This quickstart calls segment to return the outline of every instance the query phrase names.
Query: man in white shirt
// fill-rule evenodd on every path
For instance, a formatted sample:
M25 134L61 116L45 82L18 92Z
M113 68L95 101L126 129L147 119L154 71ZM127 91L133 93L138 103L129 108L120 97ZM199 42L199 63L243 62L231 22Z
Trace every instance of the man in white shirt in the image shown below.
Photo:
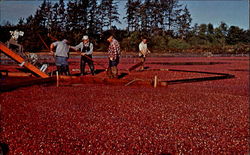
M147 47L147 39L146 38L142 38L142 41L139 45L139 56L141 60L142 64L141 70L144 70L144 65L146 58L146 57L150 52Z
M80 48L81 54L81 58L80 65L81 75L84 75L85 73L85 67L86 63L88 64L91 71L91 74L94 75L95 75L94 66L93 59L92 61L93 48L93 44L89 42L89 38L87 35L83 36L82 40L83 41L74 47L70 47L76 50L79 50Z

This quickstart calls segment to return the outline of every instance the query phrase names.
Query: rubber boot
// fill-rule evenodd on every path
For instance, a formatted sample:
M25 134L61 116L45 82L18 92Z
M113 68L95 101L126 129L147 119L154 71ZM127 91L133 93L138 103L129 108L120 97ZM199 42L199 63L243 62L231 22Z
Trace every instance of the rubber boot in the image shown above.
M66 75L69 76L70 76L70 72L68 64L66 67L65 65Z
M91 74L94 76L95 75L95 71L93 70L91 70Z
M81 70L81 75L85 75L85 63L83 63L80 68Z
M106 71L108 78L113 78L111 67L108 67L107 72Z
M115 66L111 67L111 69L113 78L118 78L118 71L117 66Z
M95 75L95 73L94 66L92 65L90 66L91 74L94 75Z
M142 59L141 57L142 66L141 64L141 69L139 70L143 71L144 69L145 57L143 57Z
M66 75L66 71L65 66L61 66L61 75Z

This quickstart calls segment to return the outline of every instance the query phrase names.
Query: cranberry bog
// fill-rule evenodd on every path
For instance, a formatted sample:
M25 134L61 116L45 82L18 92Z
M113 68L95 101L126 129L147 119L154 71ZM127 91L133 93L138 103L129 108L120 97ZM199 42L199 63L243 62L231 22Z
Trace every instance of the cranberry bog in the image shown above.
M0 135L0 139L2 151L7 151L11 154L249 154L249 57L151 57L146 60L145 71L134 70L128 73L128 68L140 61L135 58L122 58L119 67L119 79L107 79L103 65L107 67L107 60L103 58L94 58L95 61L102 65L95 65L97 72L95 76L90 75L78 76L79 70L79 58L70 58L70 69L72 76L59 77L57 81L55 76L43 81L33 76L19 77L3 77L1 81L3 90L0 94ZM16 71L17 66L2 66L1 70ZM52 72L56 68L51 65L48 71Z

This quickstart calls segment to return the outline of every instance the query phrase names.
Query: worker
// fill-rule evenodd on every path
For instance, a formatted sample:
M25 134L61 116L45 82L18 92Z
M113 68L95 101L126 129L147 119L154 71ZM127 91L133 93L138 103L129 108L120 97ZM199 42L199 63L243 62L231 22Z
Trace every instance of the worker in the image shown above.
M141 43L139 45L139 58L140 58L142 63L141 68L141 70L144 70L144 65L146 58L146 57L150 52L147 47L147 39L144 37L143 36Z
M71 47L76 50L76 51L80 49L81 54L80 67L81 75L85 75L85 66L87 62L89 67L90 68L91 72L92 75L96 75L95 74L94 64L92 59L93 49L93 44L89 41L89 37L86 35L85 34L82 38L82 42L75 46L76 47Z
M110 44L108 50L109 66L107 72L108 77L111 78L118 78L118 69L117 67L119 63L120 59L120 46L119 42L115 39L113 35L110 35L107 40Z
M67 44L69 43L68 40L64 39L62 41L58 41L54 42L50 45L50 51L52 55L55 55L55 63L57 67L57 71L59 72L60 75L66 74L64 75L70 75L69 67L68 63L69 53L70 46ZM53 50L55 46L56 47L56 51L54 54Z

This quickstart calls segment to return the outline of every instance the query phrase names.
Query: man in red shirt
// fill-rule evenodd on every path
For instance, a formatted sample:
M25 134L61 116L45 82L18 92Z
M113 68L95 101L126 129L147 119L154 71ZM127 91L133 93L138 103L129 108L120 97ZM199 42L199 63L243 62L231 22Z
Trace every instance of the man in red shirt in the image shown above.
M113 36L112 34L107 40L110 44L108 50L109 65L108 69L107 74L109 78L118 78L118 72L117 65L119 64L120 54L120 45L118 41L113 37Z

